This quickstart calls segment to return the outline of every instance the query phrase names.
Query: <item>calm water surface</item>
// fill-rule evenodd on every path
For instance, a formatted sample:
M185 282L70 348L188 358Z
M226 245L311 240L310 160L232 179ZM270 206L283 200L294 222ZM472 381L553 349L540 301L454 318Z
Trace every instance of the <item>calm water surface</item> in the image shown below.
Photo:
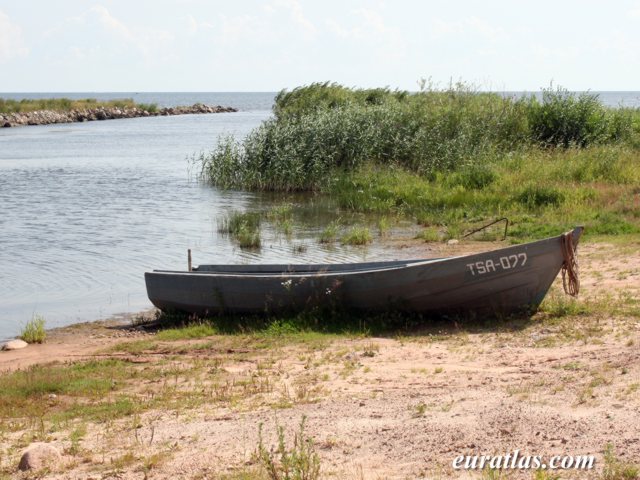
M49 327L105 317L115 313L139 311L151 306L146 296L143 272L154 268L185 269L187 248L193 249L194 263L290 262L359 260L365 258L369 249L321 249L314 240L318 236L312 227L296 229L294 241L267 230L264 237L264 247L258 252L241 251L227 238L217 234L217 222L227 211L263 207L269 200L252 194L237 192L222 192L196 182L187 156L212 149L219 134L233 134L240 137L269 117L273 94L254 94L218 100L211 94L187 100L167 96L142 100L172 105L197 101L242 107L239 113L145 118L71 124L0 129L0 339L14 336L35 313L44 316ZM307 241L308 251L293 256L293 244Z

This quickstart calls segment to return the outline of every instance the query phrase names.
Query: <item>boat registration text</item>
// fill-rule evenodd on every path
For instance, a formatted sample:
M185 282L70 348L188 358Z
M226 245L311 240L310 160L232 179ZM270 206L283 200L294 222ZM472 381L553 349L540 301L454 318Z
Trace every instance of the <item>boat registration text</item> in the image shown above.
M507 270L522 267L527 263L527 253L519 253L492 259L482 260L477 262L466 264L472 276L480 275L501 270Z

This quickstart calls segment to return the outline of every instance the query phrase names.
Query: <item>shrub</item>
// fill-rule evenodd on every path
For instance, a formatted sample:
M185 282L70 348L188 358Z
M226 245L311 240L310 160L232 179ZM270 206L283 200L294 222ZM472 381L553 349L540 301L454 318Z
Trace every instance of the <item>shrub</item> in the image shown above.
M577 95L562 88L553 89L551 88L543 90L542 102L531 96L528 111L532 139L546 145L567 147L574 146L583 147L593 143L599 143L610 136L610 118L605 107L601 104L596 94L584 93ZM622 131L621 125L616 129Z

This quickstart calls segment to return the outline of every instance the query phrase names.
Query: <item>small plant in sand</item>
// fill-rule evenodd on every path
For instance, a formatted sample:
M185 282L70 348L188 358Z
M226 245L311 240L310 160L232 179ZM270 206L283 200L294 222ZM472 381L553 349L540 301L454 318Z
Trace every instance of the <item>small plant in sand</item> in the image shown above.
M634 464L625 462L616 457L613 445L610 442L606 447L604 453L604 468L601 476L602 480L635 480L640 479L640 467Z
M412 417L415 418L419 418L424 416L427 410L427 406L428 405L423 402L419 403L413 407Z
M320 459L315 450L313 440L305 435L304 429L306 417L302 417L298 431L294 436L293 444L290 448L286 444L283 427L277 425L278 443L277 447L269 449L264 445L262 434L262 423L259 428L259 443L256 455L271 480L318 480L320 473Z
M30 344L37 343L43 343L46 338L45 323L45 319L39 315L35 315L24 327L21 331L20 335L20 339Z

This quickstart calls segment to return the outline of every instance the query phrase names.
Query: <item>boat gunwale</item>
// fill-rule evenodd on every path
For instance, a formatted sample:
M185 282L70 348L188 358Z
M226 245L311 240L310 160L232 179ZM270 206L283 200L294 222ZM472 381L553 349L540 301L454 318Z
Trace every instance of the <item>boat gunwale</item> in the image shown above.
M393 260L388 262L394 264L387 267L379 266L368 268L356 268L369 263L387 263L385 262L366 262L347 264L326 264L327 266L336 265L354 265L353 269L338 270L322 269L306 271L285 270L270 272L238 272L207 270L182 271L178 270L154 270L150 272L145 272L145 275L193 276L211 276L231 278L276 278L326 276L324 277L347 276L406 269L457 260L463 258L469 258L480 257L484 255L492 255L498 252L521 248L528 248L560 239L563 235L559 235L535 241L471 254L437 258L433 259L404 260ZM566 233L572 233L574 244L578 242L583 230L583 226L578 226ZM289 268L297 266L308 267L315 264L281 264ZM247 265L256 266L273 267L280 266L280 264ZM238 267L243 265L221 264L220 267L230 266Z

